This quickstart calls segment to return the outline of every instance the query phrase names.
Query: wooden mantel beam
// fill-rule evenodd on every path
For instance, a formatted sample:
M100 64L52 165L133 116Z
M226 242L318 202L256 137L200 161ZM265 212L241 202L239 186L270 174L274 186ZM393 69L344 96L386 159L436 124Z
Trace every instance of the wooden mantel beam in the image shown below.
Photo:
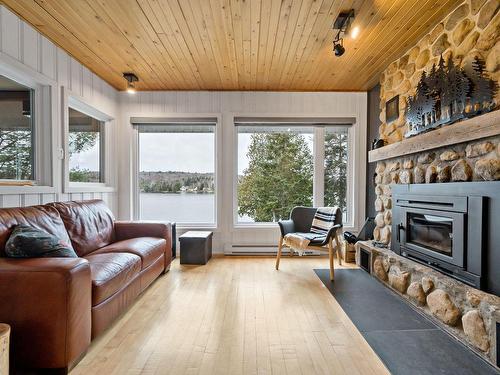
M468 119L421 134L368 152L368 156L369 162L374 162L422 152L442 147L466 142L493 136L500 134L500 110L496 110L473 118Z

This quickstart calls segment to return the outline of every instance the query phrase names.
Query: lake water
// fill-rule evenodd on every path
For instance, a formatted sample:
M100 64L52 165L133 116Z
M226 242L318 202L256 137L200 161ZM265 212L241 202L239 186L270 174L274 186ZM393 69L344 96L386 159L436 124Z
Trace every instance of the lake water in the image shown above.
M144 220L154 220L169 221L179 223L215 223L215 194L206 193L202 194L184 193L141 193L140 196L140 218ZM239 222L254 222L251 218L245 215L239 217Z
M141 219L148 220L161 220L182 223L215 223L215 194L171 193L140 193Z

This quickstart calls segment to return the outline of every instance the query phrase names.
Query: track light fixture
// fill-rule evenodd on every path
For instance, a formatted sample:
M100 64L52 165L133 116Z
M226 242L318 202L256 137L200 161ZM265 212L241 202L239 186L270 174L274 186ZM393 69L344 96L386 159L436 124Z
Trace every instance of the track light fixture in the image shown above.
M335 56L339 57L343 55L345 51L345 49L343 46L343 39L341 39L337 42L338 43L334 42L334 46L333 48L335 55Z
M127 83L127 92L130 94L134 94L136 91L135 86L135 82L138 82L139 80L137 76L133 73L123 73L123 77L126 79Z
M343 12L339 14L333 25L333 30L337 31L336 35L333 41L333 49L335 56L340 57L345 53L345 49L343 45L343 41L345 36L349 34L352 38L356 38L359 33L359 27L355 27L351 29L351 25L354 18L354 10L352 9L347 12Z

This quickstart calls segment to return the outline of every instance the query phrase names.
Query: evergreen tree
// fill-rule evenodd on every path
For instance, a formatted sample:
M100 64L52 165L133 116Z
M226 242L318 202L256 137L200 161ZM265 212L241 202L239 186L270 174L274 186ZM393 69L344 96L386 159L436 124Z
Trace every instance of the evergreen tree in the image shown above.
M249 165L240 178L238 189L238 210L240 215L247 215L257 222L270 222L288 218L291 210L295 206L299 205L312 206L313 170L313 158L305 140L302 135L291 133L267 133L265 134L253 134L247 155L249 159Z
M471 76L473 84L473 88L471 94L471 103L473 108L473 112L478 111L489 110L489 106L492 101L495 94L497 90L496 82L488 78L485 73L485 63L480 59L476 57L472 63L472 72Z
M347 159L348 155L347 140L347 134L331 133L325 136L325 157L324 202L325 206L338 206L345 211L346 206L347 184Z
M32 151L31 136L31 132L23 130L16 130L4 130L0 131L0 179L9 179L28 180L32 178L31 151Z

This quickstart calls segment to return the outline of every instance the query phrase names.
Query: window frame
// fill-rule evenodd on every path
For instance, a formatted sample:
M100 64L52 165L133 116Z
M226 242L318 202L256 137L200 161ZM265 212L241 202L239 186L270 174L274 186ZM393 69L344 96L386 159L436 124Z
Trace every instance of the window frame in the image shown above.
M33 180L22 180L6 179L0 181L6 184L0 186L0 194L56 193L58 182L57 174L59 158L58 142L59 128L57 114L58 97L57 82L5 55L0 54L0 75L27 87L33 90L32 95L34 99L33 110L34 114L33 133L34 140L33 161ZM7 183L31 181L33 185L9 185Z
M69 92L68 88L62 87L62 123L63 145L62 152L64 156L63 163L63 193L70 193L95 192L113 192L117 189L110 184L112 180L110 164L110 144L109 127L114 119L113 117L97 109L81 97ZM69 108L70 108L92 117L103 123L100 140L101 148L99 155L100 159L100 174L103 182L74 182L70 181L69 161Z
M177 229L181 231L192 229L199 229L216 230L220 227L222 208L222 183L221 179L222 173L222 144L221 115L218 113L166 113L153 116L135 115L130 115L130 123L133 133L133 142L132 157L133 163L132 200L133 214L132 216L134 220L142 220L140 216L140 192L139 183L140 161L139 129L132 122L134 118L150 118L152 123L160 119L164 122L175 122L175 119L181 119L187 122L191 119L195 122L201 118L213 118L214 122L214 178L215 186L214 209L214 223L176 223Z
M232 185L232 227L234 230L245 229L269 229L277 227L277 223L270 222L246 223L238 221L238 136L237 123L239 118L251 118L257 121L279 122L280 119L298 120L306 122L310 121L325 124L323 127L311 125L313 128L313 159L314 166L313 179L313 205L317 207L323 205L324 199L324 143L325 129L329 126L336 126L350 124L348 127L348 157L347 176L346 203L348 210L347 216L348 222L344 224L344 229L356 231L360 224L359 214L363 209L355 198L359 194L360 185L358 181L365 172L363 166L356 165L355 160L355 153L360 151L355 146L354 138L358 136L359 131L356 126L356 118L351 116L341 117L337 114L333 116L323 115L322 116L303 114L299 115L291 114L265 114L261 115L253 113L248 115L237 113L231 113L231 120L233 152ZM353 173L356 167L362 170L357 173ZM318 142L321 138L322 142Z

